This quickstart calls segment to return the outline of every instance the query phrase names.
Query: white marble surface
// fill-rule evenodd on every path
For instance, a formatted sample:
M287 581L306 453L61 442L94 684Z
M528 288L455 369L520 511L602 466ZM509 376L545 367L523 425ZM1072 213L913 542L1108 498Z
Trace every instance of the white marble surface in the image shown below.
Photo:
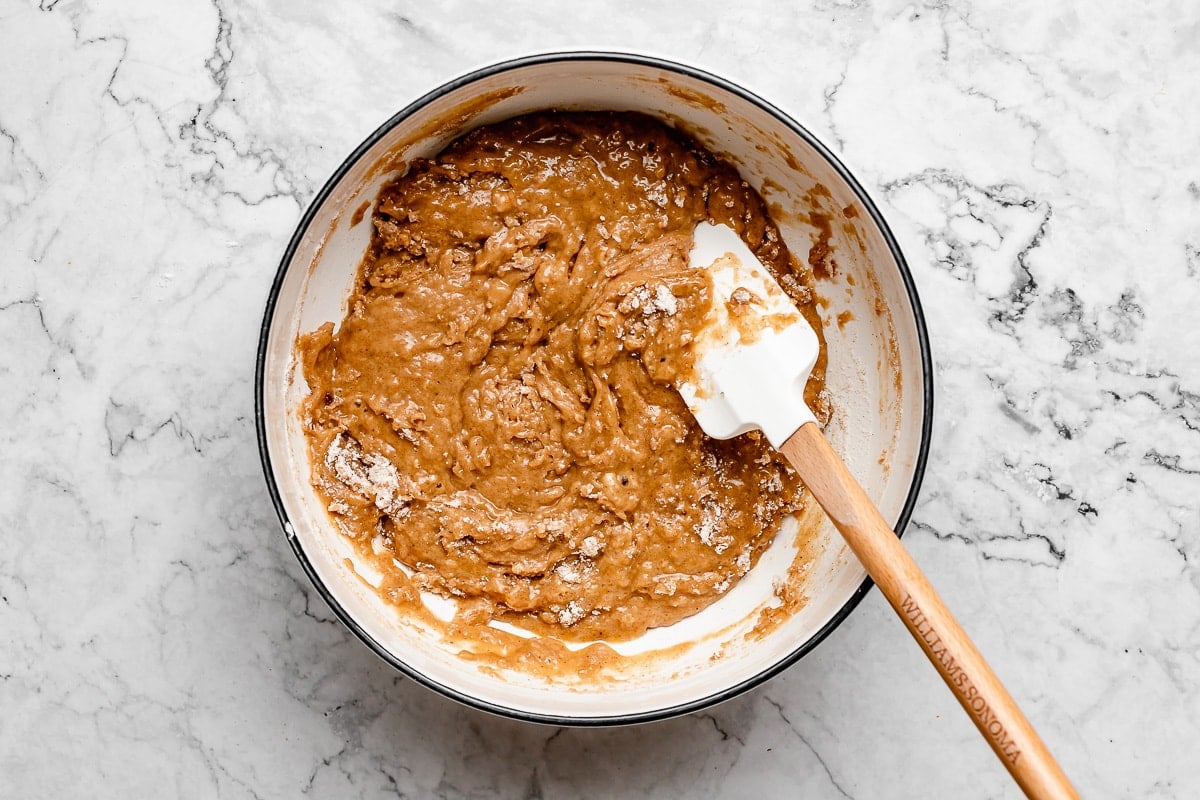
M262 307L281 252L307 201L344 156L380 122L423 91L476 65L532 51L587 46L640 50L700 64L741 81L795 114L847 158L877 195L908 256L926 304L937 368L936 434L923 496L906 541L1087 797L1200 797L1200 129L1200 7L1188 1L1148 4L813 2L790 9L755 0L693 2L686 12L640 11L640 3L488 3L100 2L0 0L0 797L216 797L1015 797L1019 794L875 591L826 643L780 678L708 713L626 730L560 730L505 721L462 708L400 678L342 629L310 587L281 535L259 468L252 407L254 352Z

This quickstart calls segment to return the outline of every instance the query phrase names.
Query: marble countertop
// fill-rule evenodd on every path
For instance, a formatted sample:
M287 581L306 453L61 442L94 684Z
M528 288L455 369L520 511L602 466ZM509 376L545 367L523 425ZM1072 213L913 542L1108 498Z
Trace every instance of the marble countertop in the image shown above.
M696 64L736 79L794 114L851 163L897 233L925 302L937 370L936 426L928 475L906 542L1086 797L1200 797L1200 134L1200 8L1196 4L859 2L697 2L670 13L629 2L436 4L144 1L0 0L0 553L0 797L700 797L1005 798L1019 793L875 590L828 640L778 679L708 712L630 729L564 730L505 721L463 708L401 678L337 623L303 575L280 530L261 475L253 416L254 354L263 306L283 247L311 197L352 147L409 100L471 67L537 50L589 47L643 51Z

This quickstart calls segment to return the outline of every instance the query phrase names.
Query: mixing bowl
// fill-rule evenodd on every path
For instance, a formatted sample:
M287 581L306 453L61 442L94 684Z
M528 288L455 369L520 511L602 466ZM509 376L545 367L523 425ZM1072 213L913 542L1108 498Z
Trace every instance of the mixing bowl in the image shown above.
M487 711L539 722L580 725L626 724L689 712L730 698L777 674L807 653L849 614L870 586L864 570L827 523L803 547L799 606L776 625L755 630L762 610L778 604L775 589L797 559L797 525L786 526L750 573L722 599L692 617L614 647L631 658L615 679L552 679L505 669L487 669L460 657L434 630L404 616L371 589L372 576L340 534L310 484L308 454L297 407L308 390L294 352L298 335L341 318L372 229L370 212L380 187L414 159L433 156L452 140L473 128L531 111L549 109L638 111L684 130L733 165L763 196L792 253L803 259L816 244L833 255L817 286L828 349L827 387L837 409L826 434L897 532L903 530L917 495L929 442L932 398L931 361L919 302L903 256L874 203L842 163L804 127L749 91L701 70L653 58L617 53L574 52L539 55L500 63L453 80L409 105L374 132L344 161L313 200L288 245L269 295L258 349L256 412L261 453L268 486L288 539L307 575L346 626L395 669L452 698Z

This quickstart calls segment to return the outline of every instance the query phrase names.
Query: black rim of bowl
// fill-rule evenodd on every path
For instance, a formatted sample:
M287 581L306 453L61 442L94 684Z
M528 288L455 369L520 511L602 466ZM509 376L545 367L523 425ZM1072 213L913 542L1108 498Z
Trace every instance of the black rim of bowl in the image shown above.
M811 145L852 189L883 236L899 270L913 314L922 361L923 412L921 437L911 484L895 530L901 537L916 503L924 475L931 436L933 405L932 357L922 308L909 267L890 229L868 194L836 155L803 126L769 102L730 81L703 70L664 59L620 52L569 51L538 54L499 62L457 77L414 101L381 125L343 161L310 203L284 253L268 296L258 344L255 383L255 414L260 457L270 495L282 526L290 525L270 461L265 422L265 369L268 339L282 283L295 252L317 212L337 184L364 153L395 126L427 104L480 79L516 69L552 62L573 61L619 62L660 69L702 81L759 107ZM418 683L467 706L509 718L545 724L584 727L615 726L665 719L707 708L740 695L786 670L823 641L858 605L874 584L868 577L825 625L787 656L756 675L697 700L643 712L608 716L574 717L535 713L491 703L441 684L403 662L370 636L332 595L314 569L296 536L288 535L290 545L308 577L341 622L384 661Z

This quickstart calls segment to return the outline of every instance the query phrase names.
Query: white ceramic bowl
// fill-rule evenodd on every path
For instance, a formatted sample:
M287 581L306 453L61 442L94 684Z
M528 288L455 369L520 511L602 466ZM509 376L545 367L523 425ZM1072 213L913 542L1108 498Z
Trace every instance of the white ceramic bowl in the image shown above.
M744 637L796 554L794 529L785 529L749 575L725 597L699 614L619 647L625 653L670 649L670 654L639 659L617 682L563 684L518 673L485 672L441 646L437 634L404 619L355 574L353 549L336 532L310 484L306 446L295 409L307 389L292 352L298 334L342 318L354 276L371 234L369 209L382 185L414 158L430 157L467 130L530 111L549 109L607 109L645 112L682 128L734 164L767 201L792 253L804 259L815 234L805 197L818 200L830 220L837 274L820 284L829 358L827 381L837 412L826 433L886 516L902 531L917 495L929 439L932 397L931 366L924 324L912 280L894 238L864 190L832 153L796 122L746 90L697 69L650 58L614 53L557 53L500 63L451 81L397 113L347 158L314 199L286 250L267 303L258 353L257 424L265 472L283 527L304 569L341 620L383 659L416 680L464 703L509 716L559 724L625 724L693 711L731 697L767 679L802 657L847 616L870 586L865 572L830 525L823 528L804 587L808 602L762 639ZM828 194L811 193L819 183Z

